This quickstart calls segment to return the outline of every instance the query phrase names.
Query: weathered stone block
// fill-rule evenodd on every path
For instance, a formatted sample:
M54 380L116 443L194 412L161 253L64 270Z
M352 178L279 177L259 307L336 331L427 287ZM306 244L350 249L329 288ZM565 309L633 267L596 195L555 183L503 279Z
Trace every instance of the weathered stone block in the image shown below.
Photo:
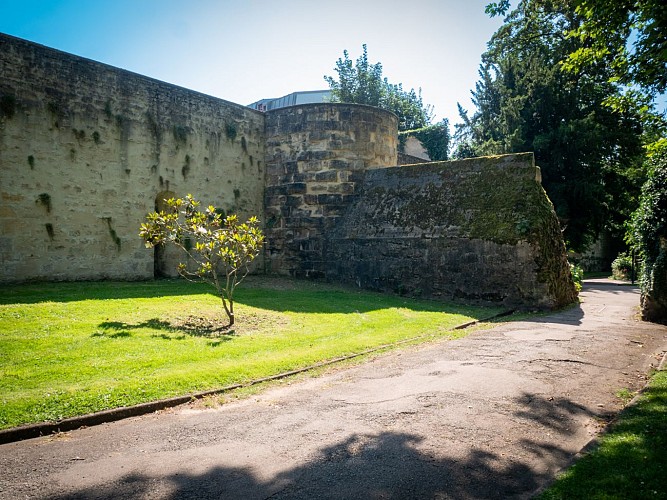
M341 159L335 159L337 160L332 160L330 163L330 167L334 169L339 169L343 170L348 169L351 167L351 163L349 161Z
M306 193L307 188L307 184L303 182L296 182L294 183L286 184L286 193L289 195L299 194L303 194Z
M265 206L268 207L272 207L279 206L285 204L286 200L286 196L282 195L278 196L267 196L269 195L265 196Z
M327 190L329 193L350 194L354 193L355 185L356 184L347 182L348 183L332 183L328 185Z
M305 194L303 198L305 204L310 205L317 205L318 203L318 195L316 194Z
M294 174L299 172L298 163L297 161L286 161L283 163L283 167L285 174L289 175L290 174Z
M280 184L282 185L270 186L265 187L265 197L283 196L287 196L287 184Z
M342 204L342 196L339 194L319 194L317 198L318 200L318 204L323 205L338 205Z
M338 173L334 170L330 170L322 172L316 172L314 181L319 182L337 182L338 178Z
M308 192L311 194L320 193L324 193L328 191L328 189L329 185L324 183L309 183L308 186Z

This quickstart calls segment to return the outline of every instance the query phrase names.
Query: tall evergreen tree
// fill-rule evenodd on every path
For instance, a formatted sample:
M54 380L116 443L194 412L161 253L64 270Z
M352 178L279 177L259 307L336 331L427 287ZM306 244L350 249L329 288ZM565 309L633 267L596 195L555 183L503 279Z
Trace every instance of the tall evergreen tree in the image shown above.
M630 109L614 109L604 104L606 100L621 93L620 87L610 81L610 68L602 62L588 66L585 70L577 73L563 71L561 63L582 41L566 34L580 25L581 19L571 2L543 0L522 0L491 39L488 51L483 54L479 80L473 93L473 102L477 108L471 117L461 109L463 123L457 126L456 156L495 154L534 150L537 164L542 168L543 184L561 220L566 241L572 249L583 250L604 227L620 236L623 224L635 205L642 179L638 165L641 158L641 124L638 116Z

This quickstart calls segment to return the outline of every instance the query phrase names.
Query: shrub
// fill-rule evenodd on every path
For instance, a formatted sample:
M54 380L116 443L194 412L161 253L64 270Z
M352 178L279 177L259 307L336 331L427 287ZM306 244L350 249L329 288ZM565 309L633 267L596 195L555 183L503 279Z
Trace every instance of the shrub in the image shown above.
M631 224L632 232L632 237L638 249L643 263L640 277L642 317L646 320L667 324L667 141L663 140L660 144L652 153L647 163L649 175L647 181L643 187L638 210L634 213Z
M583 275L584 273L583 268L577 265L570 263L570 270L572 278L574 282L577 293L581 291L583 286Z
M614 279L623 280L627 280L631 279L633 264L631 256L624 252L618 254L618 256L614 260L611 265L612 271L612 275Z

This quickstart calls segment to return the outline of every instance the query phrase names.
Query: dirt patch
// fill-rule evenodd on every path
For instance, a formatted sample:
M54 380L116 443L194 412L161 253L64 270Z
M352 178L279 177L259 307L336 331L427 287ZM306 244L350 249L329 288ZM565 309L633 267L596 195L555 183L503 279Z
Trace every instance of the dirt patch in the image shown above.
M288 324L288 319L275 312L251 311L249 312L244 312L234 325L230 327L227 316L223 313L216 315L210 313L206 313L195 315L189 315L185 317L178 317L168 321L168 326L175 331L181 331L190 335L214 337L248 335L272 328L274 329Z

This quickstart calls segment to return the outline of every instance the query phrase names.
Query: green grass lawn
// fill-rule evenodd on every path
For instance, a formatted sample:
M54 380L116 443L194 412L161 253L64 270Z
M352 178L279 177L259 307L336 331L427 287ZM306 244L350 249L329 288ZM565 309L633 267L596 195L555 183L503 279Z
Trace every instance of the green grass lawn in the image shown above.
M56 420L92 412L242 383L386 344L423 335L460 336L461 331L451 332L454 326L498 313L499 309L477 308L366 292L334 286L256 276L237 289L236 304L237 325L227 334L212 334L206 324L224 314L219 300L206 285L177 280L146 282L90 282L29 284L0 287L0 429L31 423Z
M581 499L606 500L667 498L667 370L655 374L651 381L647 390L637 404L626 409L608 434L602 437L599 446L591 453L585 456L558 478L556 482L538 498L543 500L566 499Z

